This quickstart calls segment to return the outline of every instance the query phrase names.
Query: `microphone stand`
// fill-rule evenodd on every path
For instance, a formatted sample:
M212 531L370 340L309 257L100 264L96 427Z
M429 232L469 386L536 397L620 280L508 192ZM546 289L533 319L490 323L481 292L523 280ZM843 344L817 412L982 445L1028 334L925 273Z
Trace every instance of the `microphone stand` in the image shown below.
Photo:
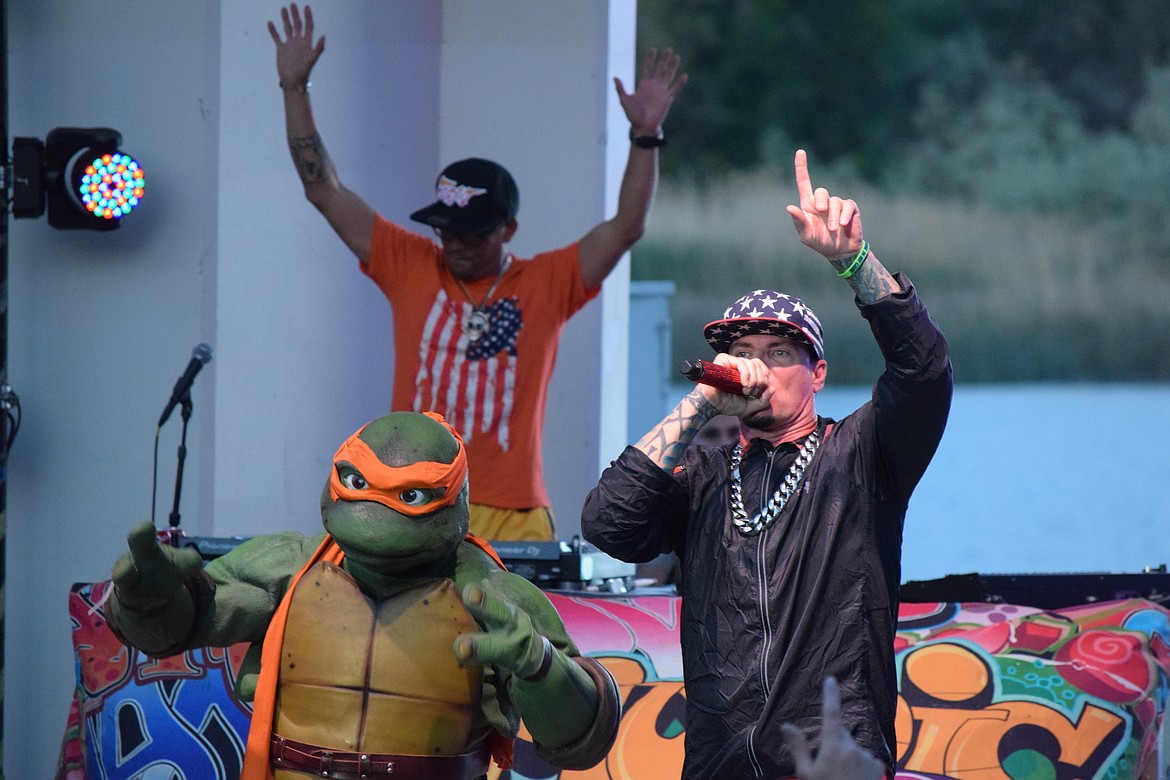
M186 439L188 424L192 411L192 404L189 389L180 399L182 425L180 442L177 455L177 469L172 511L169 516L169 533L171 545L178 548L181 536L179 508L186 451Z

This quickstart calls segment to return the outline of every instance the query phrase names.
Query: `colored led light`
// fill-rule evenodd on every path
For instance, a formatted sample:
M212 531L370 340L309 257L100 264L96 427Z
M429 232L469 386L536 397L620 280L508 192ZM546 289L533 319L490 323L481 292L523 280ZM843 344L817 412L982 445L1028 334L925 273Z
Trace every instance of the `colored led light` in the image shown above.
M104 219L119 219L139 205L139 199L143 196L145 184L144 173L138 163L127 155L119 152L103 154L86 166L77 186L77 191L84 207L96 217Z

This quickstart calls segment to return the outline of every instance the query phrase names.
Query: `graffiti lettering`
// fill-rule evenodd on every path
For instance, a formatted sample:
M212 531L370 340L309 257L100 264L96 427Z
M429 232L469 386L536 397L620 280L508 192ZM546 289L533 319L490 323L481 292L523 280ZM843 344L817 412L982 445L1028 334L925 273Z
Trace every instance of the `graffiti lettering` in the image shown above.
M615 677L623 702L623 713L615 743L605 760L588 770L558 772L550 766L547 775L539 776L564 780L608 780L615 778L679 777L682 773L684 726L685 695L682 682L653 682L647 679L648 661L632 656L597 657ZM517 740L530 743L532 737L522 728ZM498 767L488 777L493 779L499 776ZM529 746L517 743L517 753Z
M996 686L995 666L974 647L952 642L923 645L907 653L902 662L902 695L899 701L899 766L907 770L962 777L966 780L1009 780L1020 775L1013 768L1026 763L1029 767L1045 766L1048 770L1038 775L1059 778L1094 777L1123 746L1130 728L1125 718L1084 699L1080 714L1074 716L1042 701L992 701Z

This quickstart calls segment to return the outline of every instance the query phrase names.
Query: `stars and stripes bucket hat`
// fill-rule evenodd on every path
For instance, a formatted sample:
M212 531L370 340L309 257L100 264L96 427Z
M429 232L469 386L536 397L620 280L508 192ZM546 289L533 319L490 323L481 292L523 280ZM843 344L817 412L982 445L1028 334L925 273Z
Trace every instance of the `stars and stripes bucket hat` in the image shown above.
M810 346L817 360L824 359L823 334L820 322L810 308L800 298L771 290L759 289L742 296L728 307L721 318L708 323L704 329L704 336L716 352L727 352L734 341L745 336L759 334L780 336Z

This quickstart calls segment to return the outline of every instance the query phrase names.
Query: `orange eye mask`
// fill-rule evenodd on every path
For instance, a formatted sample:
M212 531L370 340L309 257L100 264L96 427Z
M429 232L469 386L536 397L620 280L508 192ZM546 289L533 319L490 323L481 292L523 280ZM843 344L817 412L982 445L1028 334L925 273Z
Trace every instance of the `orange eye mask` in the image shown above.
M454 504L462 490L467 474L467 461L464 444L460 435L439 415L426 411L427 416L438 421L455 436L460 447L452 464L426 461L402 467L392 467L384 464L360 437L361 429L346 440L334 455L332 472L330 478L330 495L333 500L360 501L374 501L405 515L420 516ZM343 483L340 473L346 466L352 467L365 485L352 487Z

